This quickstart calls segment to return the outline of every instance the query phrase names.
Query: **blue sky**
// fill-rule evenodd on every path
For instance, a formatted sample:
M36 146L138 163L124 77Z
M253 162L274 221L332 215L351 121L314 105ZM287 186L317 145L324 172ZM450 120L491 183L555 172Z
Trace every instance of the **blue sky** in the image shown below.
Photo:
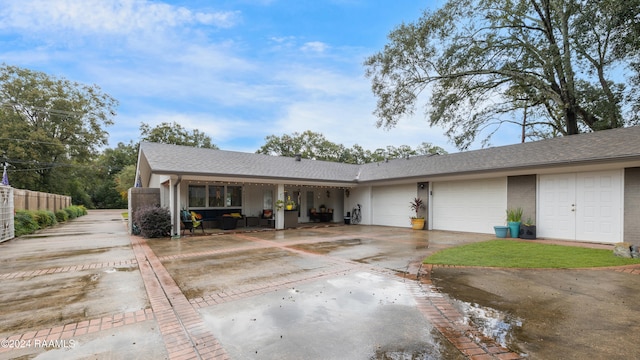
M121 141L138 140L140 123L156 124L176 121L189 130L196 128L210 136L220 149L253 152L265 143L265 137L309 130L321 133L330 141L350 147L356 143L371 150L381 147L407 145L415 147L426 141L452 152L456 151L440 128L430 128L422 113L403 119L393 130L376 129L373 113L376 103L362 65L365 58L383 48L388 33L399 24L417 19L424 9L440 6L444 1L386 0L177 0L173 1L127 0L0 0L0 62L44 72L54 76L89 84L96 84L120 102L114 125L107 128L111 148ZM500 138L494 138L493 144L501 144Z

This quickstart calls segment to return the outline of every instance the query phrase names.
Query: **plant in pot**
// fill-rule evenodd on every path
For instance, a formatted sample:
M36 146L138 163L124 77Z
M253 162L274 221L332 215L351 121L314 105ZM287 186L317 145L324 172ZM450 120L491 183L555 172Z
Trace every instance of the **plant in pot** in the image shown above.
M295 203L291 198L289 195L286 204L286 210L293 210L294 206L295 208Z
M511 238L518 238L520 231L520 223L521 225L523 211L522 208L517 208L513 209L506 209L507 219L507 223L509 230L511 234Z
M520 238L525 239L536 239L536 226L533 222L530 217L527 220L522 223L520 230Z
M425 207L424 203L422 199L416 197L413 201L410 202L410 208L415 211L416 215L411 217L412 229L417 230L423 230L425 223L425 218L419 215L419 211Z

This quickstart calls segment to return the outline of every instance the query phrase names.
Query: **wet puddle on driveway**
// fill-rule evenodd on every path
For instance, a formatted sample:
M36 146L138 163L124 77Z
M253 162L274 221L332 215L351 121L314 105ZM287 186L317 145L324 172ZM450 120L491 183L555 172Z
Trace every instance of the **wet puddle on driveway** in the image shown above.
M325 280L309 283L248 298L200 309L204 320L233 359L309 359L313 358L332 359L464 359L457 349L453 348L421 314L412 295L402 281L366 272L357 272Z
M485 336L492 339L497 343L503 347L513 349L518 341L513 334L522 327L522 320L505 312L494 309L488 307L484 307L474 303L470 303L454 299L451 299L451 303L463 314L465 323L477 329Z

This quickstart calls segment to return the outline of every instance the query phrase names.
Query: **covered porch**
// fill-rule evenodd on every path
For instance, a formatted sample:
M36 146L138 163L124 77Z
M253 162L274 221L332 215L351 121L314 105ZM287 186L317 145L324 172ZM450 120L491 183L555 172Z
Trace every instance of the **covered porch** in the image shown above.
M167 175L160 178L160 206L170 208L172 223L172 237L179 237L183 234L209 234L230 231L257 231L344 224L345 208L345 191L351 188L352 184L328 183L305 181L273 181L254 179L250 181L239 178L222 178L180 175ZM200 225L191 231L183 231L184 227L181 217L183 211L196 214Z

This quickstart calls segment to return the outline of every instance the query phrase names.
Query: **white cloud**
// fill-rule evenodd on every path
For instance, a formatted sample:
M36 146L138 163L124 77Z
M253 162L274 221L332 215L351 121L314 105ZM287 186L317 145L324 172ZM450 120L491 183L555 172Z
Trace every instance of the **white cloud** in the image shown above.
M312 41L314 42L306 42L301 48L301 50L305 52L309 52L324 53L329 47L328 45L322 42L316 41Z
M2 0L0 3L3 9L0 18L0 28L14 28L40 32L49 32L57 30L68 30L81 34L106 34L125 35L138 32L151 33L187 24L194 25L205 25L226 28L234 26L239 19L239 12L199 12L176 6L144 0L26 0L20 1Z

